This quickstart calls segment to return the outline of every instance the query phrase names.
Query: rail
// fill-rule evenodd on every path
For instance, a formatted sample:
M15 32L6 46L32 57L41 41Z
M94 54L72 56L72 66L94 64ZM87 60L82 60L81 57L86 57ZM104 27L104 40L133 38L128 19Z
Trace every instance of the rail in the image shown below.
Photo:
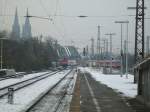
M50 92L54 90L52 89L55 89L67 76L74 70L72 69L63 77L54 85L44 94L38 99L34 102L36 103L34 103L24 112L29 112L33 109L31 108L35 108L33 107L36 106L46 95ZM61 97L62 98L59 98L57 105L55 108L54 112L56 112L58 109L61 103L61 101L62 101L66 94L67 87L68 87L71 81L70 79L65 87L65 91L63 91L63 93Z
M60 70L58 71L50 73L52 72L48 73L46 73L42 75L31 78L20 82L18 82L14 84L12 84L8 86L1 88L0 89L0 98L8 94L8 88L14 88L14 91L16 91L20 89L24 88L32 84L44 79L57 73L61 71Z

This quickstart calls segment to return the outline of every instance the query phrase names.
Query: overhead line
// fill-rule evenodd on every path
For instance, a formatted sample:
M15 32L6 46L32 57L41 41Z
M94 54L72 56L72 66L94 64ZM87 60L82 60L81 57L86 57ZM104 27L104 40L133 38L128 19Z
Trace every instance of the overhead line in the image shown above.
M56 16L57 14L58 7L59 3L59 0L56 1L56 9L54 13L54 15L50 15L44 5L42 1L43 0L40 0L38 1L42 4L40 4L43 9L47 14L48 17L32 16L29 17L32 17L42 19L46 19L54 22L54 20ZM60 31L57 26L53 23L52 25L56 28L58 34L63 38L64 38L64 36ZM54 17L54 18L52 18L50 17Z
M56 17L54 16L58 17L62 17L71 18L75 18L79 17L80 18L113 18L122 17L126 17L135 16L133 15L127 15L113 16L90 16L86 15L88 16L84 15L86 16L82 15L77 16L79 15L75 16L76 15L48 15L48 17L46 18L52 17ZM7 14L9 15L3 14L0 15L1 16L13 16L15 15ZM47 17L39 16L33 16L36 17L45 18ZM147 18L144 19L150 19L148 16ZM23 16L18 16L21 17L25 17Z

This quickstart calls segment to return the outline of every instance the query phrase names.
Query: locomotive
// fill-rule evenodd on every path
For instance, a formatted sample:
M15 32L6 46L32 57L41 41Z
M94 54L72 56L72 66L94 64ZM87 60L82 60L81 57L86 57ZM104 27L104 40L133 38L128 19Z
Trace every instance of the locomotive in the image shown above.
M62 58L64 59L60 59L59 62L60 66L64 66L62 67L65 68L68 66L68 59L66 58Z
M77 64L76 60L71 60L67 58L62 58L64 59L60 59L59 63L61 67L62 65L65 69L67 66L76 66Z

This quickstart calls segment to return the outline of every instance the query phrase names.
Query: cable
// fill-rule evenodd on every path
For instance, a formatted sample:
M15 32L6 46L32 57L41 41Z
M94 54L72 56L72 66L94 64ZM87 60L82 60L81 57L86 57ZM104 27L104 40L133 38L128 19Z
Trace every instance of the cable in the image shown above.
M60 23L63 29L64 34L63 32L63 38L67 38L66 34L66 30L65 27L64 22L63 22L61 17L59 17ZM56 5L56 10L54 15L57 15L59 9L61 12L61 8L62 9L60 4L60 0L57 0ZM56 17L55 16L55 18L56 18Z
M6 30L9 25L9 22L8 22L11 18L7 16L6 18L5 16L4 24ZM8 0L5 0L5 5L4 14L6 14L8 10L7 11L8 7Z
M54 14L55 15L57 15L58 6L59 4L59 0L56 0L56 8ZM54 16L54 20L55 18L57 16Z
M48 14L49 16L48 12L43 3L42 0L38 0L41 7L47 16Z
M38 18L44 19L47 18L48 19L48 18L50 19L49 17L64 17L64 18L118 18L118 17L132 17L133 16L134 17L135 15L120 15L120 16L88 16L88 15L87 16L82 16L81 14L80 16L75 16L75 15L74 16L73 15L72 16L70 15L70 16L69 15L50 15L48 17L43 17L43 16L35 16L35 15L31 15L31 17L35 17L36 18L37 17ZM3 16L15 16L11 14L1 14L0 16L3 17ZM150 17L145 17L145 19L150 19ZM26 17L26 16L18 16L18 17ZM51 19L52 19L52 18Z
M3 13L2 11L3 15L6 14L7 1L8 0L4 0L4 6L3 4L4 8L3 6ZM3 17L2 22L2 26L4 31L5 29L6 24L7 26L6 22L7 24L6 19L6 17Z
M34 17L42 19L47 19L51 21L53 21L53 24L52 25L56 28L57 32L60 36L60 37L64 38L64 36L60 31L54 22L55 18L56 19L56 16L53 16L54 18L50 18L52 17L52 15L49 15L47 10L45 6L42 1L43 0L38 0L40 4L43 9L43 11L45 11L48 16L49 17L45 17L33 16L31 17ZM57 0L56 3L56 8L54 14L55 15L57 15L58 6L59 4L59 0Z

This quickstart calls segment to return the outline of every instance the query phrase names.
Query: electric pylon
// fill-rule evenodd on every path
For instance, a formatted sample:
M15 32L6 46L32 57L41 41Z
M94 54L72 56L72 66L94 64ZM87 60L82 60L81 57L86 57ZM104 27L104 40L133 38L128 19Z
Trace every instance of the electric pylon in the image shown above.
M144 11L145 7L144 4L144 0L137 0L136 7L136 24L135 39L135 63L137 63L141 61L144 57Z

